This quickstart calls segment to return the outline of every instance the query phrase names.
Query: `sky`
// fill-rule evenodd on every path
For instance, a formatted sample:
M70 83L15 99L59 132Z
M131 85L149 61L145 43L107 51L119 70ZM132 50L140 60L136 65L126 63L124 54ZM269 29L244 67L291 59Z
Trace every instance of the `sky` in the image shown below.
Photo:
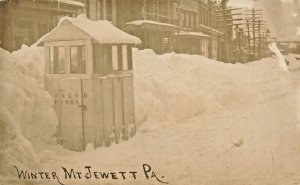
M250 8L261 9L263 10L263 16L267 23L267 27L271 29L273 35L279 40L300 40L300 11L294 5L292 0L229 0L228 4L229 6L238 7Z

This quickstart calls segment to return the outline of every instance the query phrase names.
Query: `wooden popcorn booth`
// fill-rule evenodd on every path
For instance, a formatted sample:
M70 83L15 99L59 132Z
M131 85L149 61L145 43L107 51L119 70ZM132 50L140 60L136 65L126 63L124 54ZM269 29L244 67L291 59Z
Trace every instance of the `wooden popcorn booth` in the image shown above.
M45 52L45 87L54 98L56 112L59 120L58 133L58 140L65 148L76 151L83 151L88 144L92 143L95 147L110 146L112 142L118 143L122 140L126 140L135 135L135 120L133 76L132 65L132 45L141 43L139 39L120 30L107 21L92 21L87 19L83 14L76 18L63 18L57 27L38 41L38 46L44 46Z

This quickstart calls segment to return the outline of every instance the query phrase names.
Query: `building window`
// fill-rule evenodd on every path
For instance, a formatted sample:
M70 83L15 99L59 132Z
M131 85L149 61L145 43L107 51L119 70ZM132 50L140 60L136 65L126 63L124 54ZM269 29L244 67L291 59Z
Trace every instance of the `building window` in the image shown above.
M155 0L147 0L146 3L146 12L150 14L157 14L157 1Z
M203 13L204 13L203 16L203 24L206 25L208 24L206 23L207 17L207 11L205 7Z
M200 24L196 26L199 26L200 25L202 21L201 18L201 12L202 14L201 9L201 5L199 2L198 7L198 21L199 19L198 24Z
M183 12L181 12L181 21L180 25L181 27L185 27L185 16Z
M177 2L173 2L172 16L174 20L175 18L175 20L179 18L178 11L179 13L178 8L178 3Z
M193 28L194 30L195 26L195 17L193 13L191 15L191 21L190 19L191 24L191 28Z
M190 28L190 15L187 11L185 14L186 19L186 23L185 27L188 28Z
M49 55L50 66L50 73L53 74L65 74L66 72L66 62L65 47L61 47L53 46L55 47L50 47L50 52L49 50L50 56Z
M86 73L86 64L85 51L85 47L83 46L70 46L71 50L70 55L71 53L70 70L71 74L82 74Z
M112 21L112 0L106 0L106 19L110 21Z
M97 20L99 20L103 18L103 9L102 6L103 6L102 2L103 4L102 0L97 0L96 3L96 12Z
M168 13L169 9L168 1L164 0L159 0L159 14L165 16L169 16L169 11Z

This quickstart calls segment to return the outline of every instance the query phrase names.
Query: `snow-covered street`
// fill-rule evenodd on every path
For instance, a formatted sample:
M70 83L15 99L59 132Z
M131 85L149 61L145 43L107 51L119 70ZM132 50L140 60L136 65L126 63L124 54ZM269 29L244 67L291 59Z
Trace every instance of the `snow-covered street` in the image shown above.
M61 159L53 158L49 163L55 166L63 164L74 168L74 160L82 161L75 166L80 169L85 163L101 169L125 169L129 168L139 169L143 163L149 164L162 175L172 184L282 184L294 184L300 181L299 176L300 155L299 134L297 130L297 95L297 85L299 81L299 71L293 71L283 77L273 77L281 82L268 80L268 74L264 74L260 82L261 97L254 99L247 105L238 108L234 107L196 116L182 121L147 122L141 125L137 136L128 141L117 146L79 154L72 154L73 161L64 155ZM276 65L276 61L270 61L265 65ZM141 184L141 182L132 181L133 184ZM142 181L142 184L149 184L149 181ZM153 184L160 184L153 179Z
M145 180L141 169L143 164L149 164L159 177L171 184L185 184L194 185L207 184L211 185L272 184L300 184L300 84L300 62L295 60L293 56L289 57L291 64L289 73L282 71L274 57L247 64L226 64L210 60L200 56L191 56L174 54L156 55L150 50L140 51L134 50L134 56L136 108L138 130L137 135L126 142L106 148L100 148L79 153L68 151L59 146L51 145L42 146L37 144L33 146L39 165L29 169L61 172L60 176L64 177L60 166L84 171L84 166L90 166L97 171L126 171L135 170L139 172L142 178L121 180L67 180L61 179L64 184L105 184L161 184L156 179ZM23 182L14 178L17 174L10 174L3 179L3 184L17 184ZM57 180L44 181L26 181L30 183L35 182L39 184L57 184ZM19 53L20 56L31 52L29 48L29 52ZM11 164L18 160L13 158ZM14 173L16 169L9 169ZM24 169L30 168L24 165ZM18 159L22 161L27 159Z

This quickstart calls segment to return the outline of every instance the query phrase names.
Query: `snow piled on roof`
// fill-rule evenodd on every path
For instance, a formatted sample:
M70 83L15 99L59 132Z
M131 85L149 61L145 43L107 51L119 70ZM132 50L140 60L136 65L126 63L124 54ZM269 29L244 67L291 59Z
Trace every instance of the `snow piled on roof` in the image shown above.
M140 39L125 32L121 30L116 27L110 22L102 20L97 21L93 21L87 18L85 14L80 14L77 18L67 17L62 17L57 27L40 39L37 43L38 45L43 42L45 38L49 35L64 22L67 21L69 22L83 31L93 38L96 42L98 42L102 44L141 44L141 40Z
M127 25L131 25L142 26L144 24L148 24L157 25L170 27L177 28L179 27L171 24L169 24L160 22L148 20L137 20L130 22L126 23Z
M73 0L54 0L60 3L68 4L71 5L84 7L85 5L83 3Z
M180 32L175 34L175 35L182 36L188 36L203 37L210 37L210 36L205 34L201 32L190 32L180 31Z

